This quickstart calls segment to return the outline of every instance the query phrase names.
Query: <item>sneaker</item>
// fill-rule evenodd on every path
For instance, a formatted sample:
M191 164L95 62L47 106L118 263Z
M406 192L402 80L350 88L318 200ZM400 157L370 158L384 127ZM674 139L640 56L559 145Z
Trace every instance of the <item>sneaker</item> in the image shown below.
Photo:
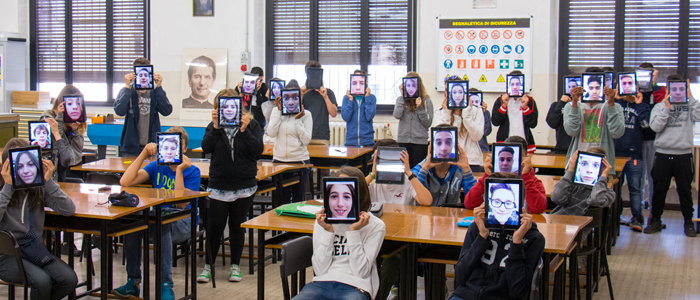
M686 222L684 225L684 232L687 237L696 237L697 235L697 233L694 227L695 227L693 223L694 222Z
M200 283L207 283L210 281L211 273L210 265L206 264L203 270L199 276L197 278L197 282Z
M69 245L66 243L62 243L61 248L61 254L64 255L68 255L69 253ZM80 257L82 253L75 245L73 245L74 251L73 249L74 253L73 256L76 257Z
M242 280L242 276L238 265L234 264L232 264L230 268L230 272L229 279L230 282L239 282Z
M391 290L390 288L390 293L388 297L387 296L387 300L395 300L399 299L398 292L398 290L396 286L392 286Z
M166 282L162 283L161 298L163 300L173 300L175 299L171 284Z
M644 221L642 216L641 219L635 218L633 218L630 222L629 226L635 231L640 232L642 232L643 228Z
M124 299L128 298L132 296L135 297L139 297L140 293L140 290L138 285L133 282L135 281L131 278L128 278L126 284L118 288L112 290L110 293Z
M644 228L643 232L646 234L652 234L658 232L660 232L662 229L662 224L660 220L661 219L652 219L647 227Z

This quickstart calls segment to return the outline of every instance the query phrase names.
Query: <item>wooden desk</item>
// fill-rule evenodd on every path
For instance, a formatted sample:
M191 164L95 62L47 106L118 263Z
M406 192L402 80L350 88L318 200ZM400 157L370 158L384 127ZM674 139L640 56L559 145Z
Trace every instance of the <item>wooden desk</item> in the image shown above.
M196 199L210 194L206 192L183 190L170 190L149 188L110 186L111 191L99 193L97 189L105 185L99 184L89 184L59 183L60 187L74 202L77 211L73 216L65 217L49 210L46 215L45 226L48 230L57 230L73 232L98 231L101 238L101 249L110 249L111 245L110 241L112 236L116 234L138 231L140 227L145 227L144 242L148 245L148 230L149 214L144 213L141 220L130 218L123 218L128 215L155 207L155 227L154 260L156 264L156 286L162 286L160 262L161 233L163 221L161 210L161 205L187 201L190 202L192 209L188 212L192 220L196 220ZM108 292L112 289L112 273L105 270L112 270L112 251L100 251L101 277L101 285L99 289L88 289L88 295L99 290L101 299L107 299ZM108 200L109 193L119 192L122 190L139 196L139 205L135 207L125 207L109 205L97 205ZM196 267L196 244L192 243L191 255L193 271ZM196 275L194 271L190 279L192 283L192 296L196 300ZM149 268L144 268L144 286L149 286ZM149 260L148 247L144 247L143 258L147 267ZM192 240L196 240L196 222L192 222L191 235ZM148 289L144 289L144 299L149 299ZM73 256L69 255L69 265L73 265ZM68 243L72 243L72 234L69 234ZM167 217L176 217L181 214L172 214ZM156 292L156 299L160 299L160 293Z

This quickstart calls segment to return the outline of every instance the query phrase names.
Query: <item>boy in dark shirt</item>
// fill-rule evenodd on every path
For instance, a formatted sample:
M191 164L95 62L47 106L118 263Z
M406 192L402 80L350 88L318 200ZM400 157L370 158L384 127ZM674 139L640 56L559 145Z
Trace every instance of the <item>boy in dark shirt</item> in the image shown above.
M319 89L308 89L304 84L301 89L304 108L310 112L313 118L313 125L312 138L309 145L321 145L330 146L330 141L329 115L332 117L336 117L338 111L336 98L333 91L323 86ZM317 68L321 68L321 64L316 61L310 61L305 66L306 70L311 67Z
M554 149L549 153L562 154L566 154L571 142L572 137L568 135L564 129L563 114L563 109L566 104L571 101L570 95L564 94L561 99L551 104L548 112L546 117L546 121L549 126L556 131L556 143Z

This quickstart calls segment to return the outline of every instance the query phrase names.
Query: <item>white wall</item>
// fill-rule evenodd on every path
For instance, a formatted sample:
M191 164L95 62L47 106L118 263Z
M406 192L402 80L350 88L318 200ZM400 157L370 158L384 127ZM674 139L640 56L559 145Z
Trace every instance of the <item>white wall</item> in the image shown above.
M0 0L0 7L3 9L0 13L0 31L11 32L19 32L19 0Z

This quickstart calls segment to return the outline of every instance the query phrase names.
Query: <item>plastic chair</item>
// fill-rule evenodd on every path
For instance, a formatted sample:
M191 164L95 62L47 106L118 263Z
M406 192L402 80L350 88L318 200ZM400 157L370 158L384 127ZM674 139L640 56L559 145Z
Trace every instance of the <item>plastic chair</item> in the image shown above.
M306 268L312 267L313 242L312 238L308 236L304 236L295 239L288 242L283 245L281 253L280 274L283 287L284 299L289 300L296 295L304 287L306 279ZM291 295L290 294L290 286L287 277L291 275L292 276Z
M24 299L27 300L29 297L29 291L28 293L29 286L23 264L21 250L17 243L15 238L11 232L4 230L0 231L0 255L4 255L11 256L15 257L17 263L18 271L18 276L21 282L15 283L8 283L9 288L8 293L8 299L15 299L15 285L20 284L24 286Z

